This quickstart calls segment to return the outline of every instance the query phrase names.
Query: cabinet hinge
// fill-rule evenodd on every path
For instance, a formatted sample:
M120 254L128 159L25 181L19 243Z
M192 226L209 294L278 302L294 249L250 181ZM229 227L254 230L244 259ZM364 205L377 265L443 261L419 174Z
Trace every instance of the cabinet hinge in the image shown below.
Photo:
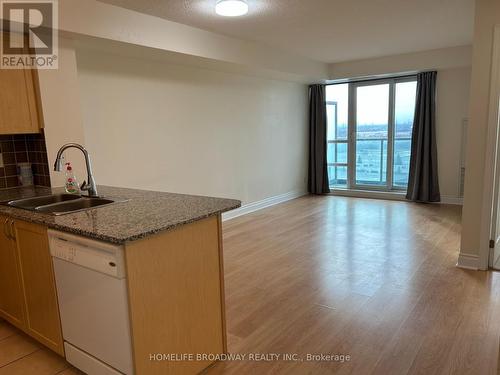
M494 240L490 240L489 243L489 248L493 249L495 246L495 242Z

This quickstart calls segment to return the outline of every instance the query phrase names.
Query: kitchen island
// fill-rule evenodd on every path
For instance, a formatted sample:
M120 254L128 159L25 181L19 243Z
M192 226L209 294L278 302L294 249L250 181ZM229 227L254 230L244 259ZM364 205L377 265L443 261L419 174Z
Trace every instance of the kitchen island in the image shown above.
M118 200L115 204L90 210L60 216L46 215L35 212L0 205L0 214L42 225L55 229L84 236L90 238L116 244L123 244L129 241L133 241L186 224L207 218L240 207L241 202L236 200L162 192L103 186L99 186L100 196ZM64 193L64 189L60 188L32 187L0 190L0 202L46 195Z
M148 374L196 374L214 362L202 354L216 355L226 352L221 222L221 213L240 207L240 202L235 200L100 186L99 191L102 196L116 200L113 204L60 216L46 214L0 205L0 217L5 236L0 241L0 246L11 249L2 256L0 268L0 298L0 315L70 361L65 324L60 327L59 315L64 323L63 307L68 304L57 300L54 284L57 278L57 292L60 299L64 291L60 279L55 277L49 247L48 231L51 237L50 244L53 253L54 241L78 244L78 249L110 249L123 256L123 283L131 341L131 370L122 373ZM36 188L17 188L0 192L0 202L30 197L61 193L62 189ZM111 339L96 333L91 339L97 342ZM99 308L104 316L107 308L101 297ZM75 364L84 370L88 363L77 360ZM115 308L110 297L109 310ZM97 355L89 359L104 360ZM109 372L117 369L111 364ZM110 266L119 268L114 261ZM90 314L99 312L88 310Z

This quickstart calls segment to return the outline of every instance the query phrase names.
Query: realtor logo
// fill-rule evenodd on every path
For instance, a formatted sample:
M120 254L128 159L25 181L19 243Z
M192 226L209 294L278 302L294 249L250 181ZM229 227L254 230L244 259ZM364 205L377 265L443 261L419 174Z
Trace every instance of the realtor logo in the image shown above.
M36 1L10 0L0 0L1 7L2 31L0 58L0 69L24 69L28 68L47 69L58 69L58 13L57 0L40 0Z

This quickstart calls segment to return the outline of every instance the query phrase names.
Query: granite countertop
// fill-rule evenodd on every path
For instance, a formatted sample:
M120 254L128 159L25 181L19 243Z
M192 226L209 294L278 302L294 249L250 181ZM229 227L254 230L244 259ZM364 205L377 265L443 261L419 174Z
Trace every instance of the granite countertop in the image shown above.
M0 205L0 215L4 215L14 218L48 226L50 228L91 238L115 244L119 244L140 239L156 233L164 231L237 208L241 206L241 202L237 200L169 193L103 186L98 186L98 191L101 196L116 200L127 200L106 206L79 212L57 216ZM64 193L64 188L28 187L0 190L0 202L53 194Z

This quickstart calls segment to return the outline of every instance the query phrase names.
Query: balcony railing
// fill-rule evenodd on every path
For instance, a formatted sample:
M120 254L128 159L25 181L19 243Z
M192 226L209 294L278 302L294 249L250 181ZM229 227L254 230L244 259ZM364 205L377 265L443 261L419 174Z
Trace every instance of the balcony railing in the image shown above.
M386 178L387 164L387 138L362 138L356 140L356 179L355 183L358 185L378 185L382 186L387 184ZM411 138L407 137L399 137L394 140L393 161L393 185L396 187L406 187L407 181L411 148ZM347 185L347 163L340 163L335 160L348 160L347 148L339 153L339 148L335 147L328 161L329 171L334 176L329 176L332 185ZM347 140L336 140L327 142L330 144L346 144Z

